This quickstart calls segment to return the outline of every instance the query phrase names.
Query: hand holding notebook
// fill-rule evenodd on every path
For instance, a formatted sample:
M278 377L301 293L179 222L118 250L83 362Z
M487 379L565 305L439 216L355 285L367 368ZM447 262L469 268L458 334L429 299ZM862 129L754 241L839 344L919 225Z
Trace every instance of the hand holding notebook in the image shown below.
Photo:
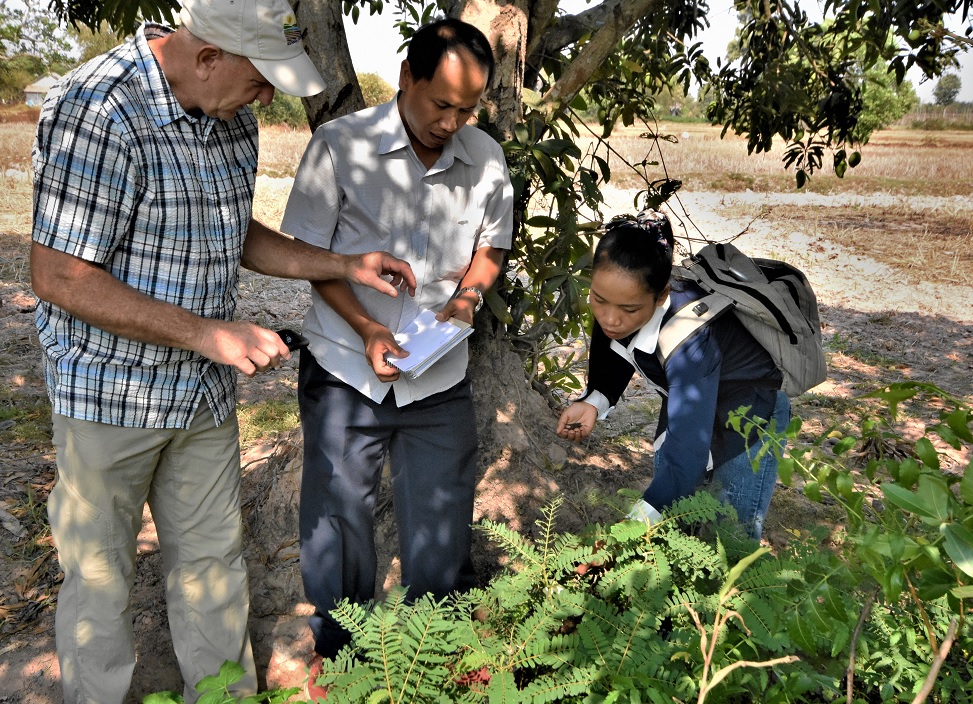
M424 308L415 319L404 329L394 335L396 342L411 354L407 357L399 358L386 354L385 361L411 378L417 378L446 353L471 334L474 329L468 324L455 318L444 321L437 320L434 312Z

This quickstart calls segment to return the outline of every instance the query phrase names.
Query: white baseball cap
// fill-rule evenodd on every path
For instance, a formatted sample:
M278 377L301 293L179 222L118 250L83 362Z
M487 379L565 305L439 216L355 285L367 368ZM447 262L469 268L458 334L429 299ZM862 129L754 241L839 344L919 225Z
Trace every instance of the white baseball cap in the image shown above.
M286 0L183 0L180 15L182 25L198 38L231 53L248 58L257 70L279 90L295 96L304 97L319 93L325 89L325 84L303 47L301 30L294 13Z

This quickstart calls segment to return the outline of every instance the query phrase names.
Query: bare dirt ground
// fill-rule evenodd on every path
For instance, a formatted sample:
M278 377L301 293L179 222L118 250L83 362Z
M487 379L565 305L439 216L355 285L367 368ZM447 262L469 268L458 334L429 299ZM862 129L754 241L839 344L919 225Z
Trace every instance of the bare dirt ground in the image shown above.
M737 243L749 254L784 258L805 270L818 294L830 366L830 379L795 402L795 412L805 419L804 432L810 439L833 425L854 429L863 405L855 397L882 384L905 378L931 382L973 403L973 268L970 199L926 198L905 201L893 196L818 196L812 194L692 193L680 196L691 222L713 240L746 232ZM57 560L45 528L44 503L54 479L49 420L32 317L33 301L26 272L27 236L0 233L0 367L7 387L2 398L0 423L0 542L4 564L0 572L0 702L46 704L60 700L53 632L53 610L58 582ZM575 530L586 522L612 520L614 514L597 496L612 497L621 486L642 490L651 469L649 442L656 402L649 392L635 385L620 406L584 446L569 446L552 435L555 412L526 393L493 418L479 418L486 452L477 503L477 520L487 516L529 532L539 506L556 494L564 495L563 529ZM267 686L301 686L305 677L305 659L310 647L297 569L295 520L300 454L293 431L251 443L244 449L244 502L250 530L247 545L253 601L251 630L260 675ZM158 552L150 516L146 514L132 608L139 657L130 700L135 703L151 691L182 689L179 671L171 651ZM240 316L274 327L297 327L309 301L305 284L244 275ZM778 487L764 537L772 546L816 522L836 520L834 510L807 502L798 489ZM243 407L268 399L293 400L297 368L291 363L271 373L239 382ZM384 561L389 567L381 588L395 581L394 544L387 502L383 508ZM916 236L917 257L904 262L881 253L885 242ZM498 554L486 541L478 538L476 560L484 574L497 567ZM515 358L485 359L489 374L518 374ZM628 210L632 192L609 191L610 213ZM262 197L272 199L287 183L261 180ZM907 432L920 433L922 418L903 418Z

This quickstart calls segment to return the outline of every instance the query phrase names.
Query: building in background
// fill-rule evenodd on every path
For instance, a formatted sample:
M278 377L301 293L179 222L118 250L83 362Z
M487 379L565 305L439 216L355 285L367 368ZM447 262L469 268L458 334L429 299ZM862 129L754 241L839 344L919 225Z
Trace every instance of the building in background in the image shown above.
M60 78L59 75L51 73L41 78L24 88L25 101L28 106L40 106L48 92L57 82Z

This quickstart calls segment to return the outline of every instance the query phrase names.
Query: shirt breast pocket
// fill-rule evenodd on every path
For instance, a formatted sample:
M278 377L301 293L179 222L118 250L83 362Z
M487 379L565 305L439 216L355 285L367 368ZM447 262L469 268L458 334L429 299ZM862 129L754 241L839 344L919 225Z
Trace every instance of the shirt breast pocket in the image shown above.
M454 202L453 207L445 208L438 219L434 223L434 231L440 235L429 242L430 261L439 279L459 282L468 269L477 246L482 217L482 210Z

